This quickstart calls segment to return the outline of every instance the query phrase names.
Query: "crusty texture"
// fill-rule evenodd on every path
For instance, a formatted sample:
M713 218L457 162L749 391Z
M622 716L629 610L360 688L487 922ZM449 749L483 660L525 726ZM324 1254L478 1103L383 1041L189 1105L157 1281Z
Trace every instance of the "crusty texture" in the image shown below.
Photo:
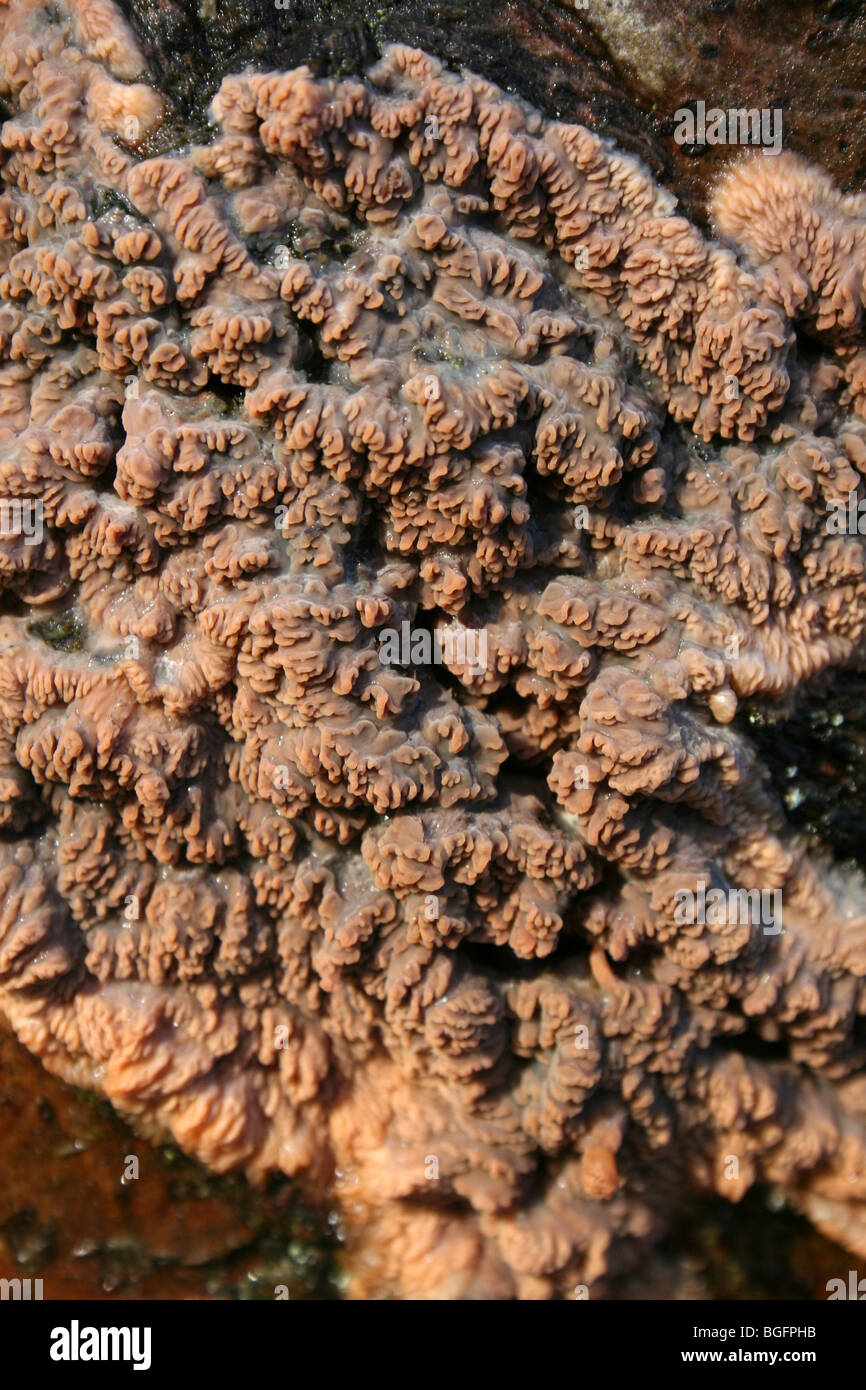
M727 249L705 240L640 166L585 129L550 122L470 73L455 78L420 51L392 47L366 80L316 81L308 70L227 77L213 104L220 132L210 145L143 159L133 138L157 129L165 109L125 23L107 0L11 1L0 6L0 95L14 110L0 134L0 500L39 500L44 534L0 539L0 1009L47 1067L100 1091L147 1133L168 1134L215 1169L300 1174L327 1184L360 1231L354 1292L451 1298L601 1295L637 1269L690 1192L717 1191L736 1201L754 1181L773 1183L824 1230L866 1255L866 1114L859 1018L866 1012L866 891L854 872L829 867L790 830L747 737L731 722L743 697L776 697L861 654L866 620L864 542L824 523L866 474L866 436L850 366L862 344L861 207L789 155L732 173L716 205ZM680 924L676 893L706 884L782 893L784 931L730 921ZM480 628L488 643L481 663L446 645L446 665L388 665L380 639L404 626L442 636ZM830 354L799 353L798 331L819 336ZM810 237L786 233L808 204Z
M846 383L840 399L866 418L866 354L863 350L863 319L866 308L866 197L863 193L843 194L824 170L807 164L791 152L783 152L775 163L772 180L765 180L760 157L741 161L719 183L712 208L720 231L740 245L757 271L762 292L812 336L833 349L843 368Z

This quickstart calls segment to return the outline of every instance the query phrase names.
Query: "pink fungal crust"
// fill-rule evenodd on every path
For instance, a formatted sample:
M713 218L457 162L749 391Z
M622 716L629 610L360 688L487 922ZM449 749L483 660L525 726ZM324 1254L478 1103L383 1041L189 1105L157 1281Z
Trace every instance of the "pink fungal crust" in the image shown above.
M215 1170L280 1171L325 1184L363 1234L353 1289L415 1296L533 1298L614 1291L666 1232L686 1193L716 1192L737 1201L755 1181L772 1185L827 1233L866 1256L866 1101L860 1019L866 1010L866 890L856 872L832 866L790 828L748 737L733 724L740 699L779 696L861 653L866 622L865 543L826 524L866 475L865 204L792 155L738 165L720 186L714 213L726 247L705 239L640 165L585 128L550 121L473 74L451 75L426 53L394 46L365 78L317 81L308 70L226 77L212 106L220 131L211 144L143 158L167 108L111 0L0 3L0 96L13 113L0 130L0 503L41 505L42 532L0 538L0 1011L48 1068L104 1094L145 1133L168 1135ZM683 924L676 895L700 885L781 895L783 931L722 915ZM405 631L444 639L445 664L384 662L384 636ZM460 649L482 632L482 661Z

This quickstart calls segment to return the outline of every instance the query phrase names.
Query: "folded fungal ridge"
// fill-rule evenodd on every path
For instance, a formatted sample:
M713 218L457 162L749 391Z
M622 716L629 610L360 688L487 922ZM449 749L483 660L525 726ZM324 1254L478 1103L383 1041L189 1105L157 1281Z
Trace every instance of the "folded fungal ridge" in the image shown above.
M720 184L713 213L724 244L707 240L638 163L586 128L548 120L471 72L454 76L424 52L393 46L366 76L318 80L308 69L227 76L214 99L211 143L168 148L166 102L111 0L3 0L0 6L0 317L0 1011L51 1070L102 1093L144 1133L171 1137L213 1169L287 1173L324 1185L357 1229L353 1291L440 1298L539 1298L613 1294L646 1263L690 1195L770 1185L832 1237L866 1256L866 1080L862 1077L866 912L864 883L793 832L737 712L741 700L787 696L811 677L862 657L866 604L863 537L830 523L862 493L866 461L866 204L791 154L742 162Z

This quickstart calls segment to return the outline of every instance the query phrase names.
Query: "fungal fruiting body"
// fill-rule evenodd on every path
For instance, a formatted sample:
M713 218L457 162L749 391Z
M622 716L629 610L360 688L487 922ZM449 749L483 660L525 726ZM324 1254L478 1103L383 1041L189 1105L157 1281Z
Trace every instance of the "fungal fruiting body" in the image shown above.
M866 464L863 324L866 205L790 154L737 165L719 188L714 215L725 246L704 238L638 163L583 127L549 121L476 75L453 76L422 51L393 46L364 78L316 80L308 69L227 76L213 100L214 140L156 154L166 108L125 21L108 0L10 0L0 6L0 250L0 781L0 1011L45 1066L104 1095L144 1133L171 1137L213 1169L294 1175L325 1184L361 1232L354 1289L427 1297L542 1297L615 1292L663 1236L688 1193L717 1192L735 1201L761 1181L850 1249L866 1254L866 1082L861 1078L866 911L864 882L794 834L736 711L743 699L779 697L861 653L866 615L863 537L827 527L832 508L860 495Z

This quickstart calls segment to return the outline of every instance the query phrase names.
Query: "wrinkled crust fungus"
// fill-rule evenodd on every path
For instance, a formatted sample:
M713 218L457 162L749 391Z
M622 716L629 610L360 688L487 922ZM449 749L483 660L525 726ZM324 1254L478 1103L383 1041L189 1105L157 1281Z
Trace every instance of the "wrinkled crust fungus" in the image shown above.
M866 623L864 539L827 525L835 505L860 496L866 464L866 206L791 155L737 165L719 188L714 216L725 246L708 242L638 164L585 128L549 121L473 74L451 75L425 53L394 46L365 77L316 81L308 69L226 77L213 103L214 141L150 159L135 152L166 114L128 27L109 0L0 3L0 98L12 113L0 130L0 583L0 1007L22 1041L56 1073L101 1093L146 1133L167 1135L216 1170L280 1171L326 1182L364 1233L354 1290L453 1298L604 1294L662 1237L685 1192L714 1191L736 1200L756 1181L775 1185L825 1232L866 1256L866 1087L860 1019L866 1009L866 892L859 876L823 861L793 832L735 713L743 697L779 695L859 653ZM782 902L762 923L730 911L679 912L688 892ZM409 634L409 654L383 661L384 634Z

